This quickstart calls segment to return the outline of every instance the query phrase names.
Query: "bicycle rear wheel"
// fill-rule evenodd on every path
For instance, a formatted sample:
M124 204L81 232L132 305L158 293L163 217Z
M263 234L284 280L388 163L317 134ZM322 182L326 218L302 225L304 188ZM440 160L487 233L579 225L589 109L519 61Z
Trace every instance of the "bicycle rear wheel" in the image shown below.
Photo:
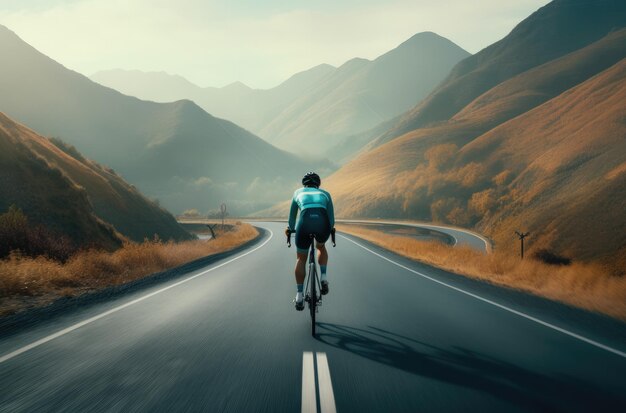
M317 277L314 269L310 275L310 284L311 288L309 305L311 320L311 332L312 336L315 336L316 328L316 317L317 295L317 290L316 279Z

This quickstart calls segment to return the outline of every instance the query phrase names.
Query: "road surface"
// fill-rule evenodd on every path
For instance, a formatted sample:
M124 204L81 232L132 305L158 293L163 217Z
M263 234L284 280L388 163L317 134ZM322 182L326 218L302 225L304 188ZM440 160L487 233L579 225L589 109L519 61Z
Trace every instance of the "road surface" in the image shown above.
M458 246L466 246L482 252L489 252L491 249L491 244L489 240L479 234L466 229L455 227L425 223L418 223L407 221L381 220L338 220L339 223L351 223L355 224L364 223L387 225L387 224L429 229L446 234L453 239L453 245Z
M0 337L0 412L65 411L69 412L138 411L280 412L319 411L328 412L515 411L626 411L626 324L534 297L460 277L406 259L349 236L338 237L338 247L330 251L329 277L331 290L318 314L318 338L311 337L308 313L295 311L292 302L295 288L292 273L295 251L285 247L282 223L258 223L267 230L265 237L248 250L176 279L71 312L25 331Z

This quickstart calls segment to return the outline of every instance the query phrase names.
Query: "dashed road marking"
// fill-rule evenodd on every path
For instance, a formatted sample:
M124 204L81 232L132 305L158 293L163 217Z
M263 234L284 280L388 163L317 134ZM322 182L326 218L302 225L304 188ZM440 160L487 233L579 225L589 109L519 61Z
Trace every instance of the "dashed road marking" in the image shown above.
M319 401L321 413L336 413L336 408L329 366L326 353L322 352L316 353L315 362L314 361L313 352L303 352L302 386L301 413L317 413L317 395L319 392Z
M328 362L326 354L318 352L316 353L317 365L317 372L318 384L320 399L320 405L321 413L336 413L335 401Z
M301 409L301 413L317 413L316 383L315 376L315 372L313 354L312 352L303 352L302 379L302 386Z

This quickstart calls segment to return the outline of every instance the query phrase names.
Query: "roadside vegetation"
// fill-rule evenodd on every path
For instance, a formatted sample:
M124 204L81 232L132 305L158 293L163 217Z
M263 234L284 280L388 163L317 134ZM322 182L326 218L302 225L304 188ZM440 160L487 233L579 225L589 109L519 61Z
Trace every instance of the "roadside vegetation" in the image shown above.
M540 250L523 260L517 255L502 251L485 254L469 248L453 247L442 243L419 241L408 237L392 235L379 231L353 225L337 225L337 230L354 235L409 258L445 269L458 274L517 289L575 306L603 313L626 321L626 276L618 275L602 264L562 261L548 255L551 260L545 261L546 251Z
M67 297L112 286L124 284L155 273L176 267L202 257L230 250L256 237L259 232L249 224L237 223L216 231L216 239L177 242L171 241L164 242L157 237L138 243L125 241L122 247L112 252L100 249L78 250L62 238L56 238L42 227L29 225L26 217L19 209L14 208L0 216L0 244L3 248L0 257L0 316L14 313L26 308L45 305L60 297Z

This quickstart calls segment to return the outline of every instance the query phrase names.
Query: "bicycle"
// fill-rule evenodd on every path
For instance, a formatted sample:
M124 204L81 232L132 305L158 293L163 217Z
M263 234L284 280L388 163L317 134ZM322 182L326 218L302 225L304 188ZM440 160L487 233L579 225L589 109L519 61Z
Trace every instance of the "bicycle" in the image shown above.
M312 336L315 336L316 324L316 314L319 308L322 304L322 296L317 292L321 292L321 284L317 272L316 253L315 255L316 245L315 234L309 234L310 239L312 240L311 245L309 250L308 263L309 268L307 273L304 291L307 291L304 300L308 305L311 318L311 330ZM335 232L334 227L331 231L331 236L333 247L336 247ZM290 249L291 246L291 234L295 231L289 231L287 234L287 244ZM309 291L306 290L310 286Z

